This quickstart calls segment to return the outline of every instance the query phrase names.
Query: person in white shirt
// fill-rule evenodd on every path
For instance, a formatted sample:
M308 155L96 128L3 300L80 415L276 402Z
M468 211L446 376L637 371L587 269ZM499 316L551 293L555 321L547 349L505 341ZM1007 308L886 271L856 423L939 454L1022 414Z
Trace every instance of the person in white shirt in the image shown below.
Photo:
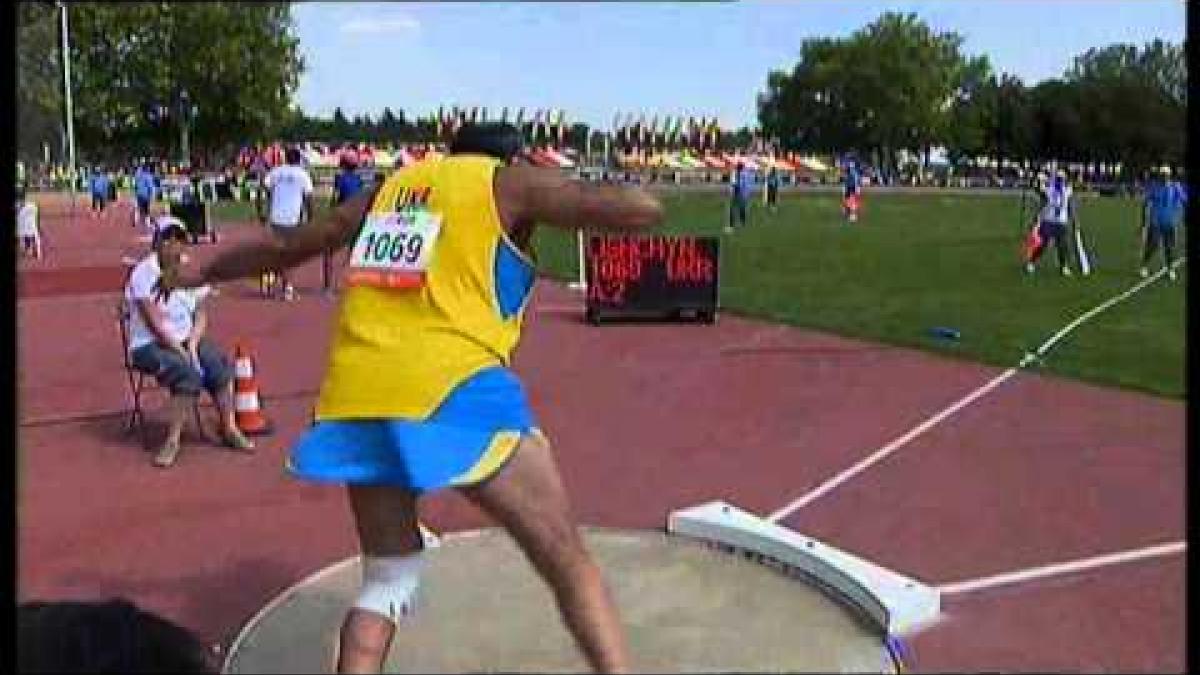
M1055 246L1060 272L1064 276L1071 276L1071 256L1068 243L1078 224L1076 202L1067 173L1061 169L1056 172L1051 180L1039 193L1040 208L1038 214L1039 221L1038 232L1040 240L1030 253L1025 268L1026 274L1033 274L1036 270L1037 261L1052 242Z
M233 370L227 358L206 334L207 316L202 304L209 288L164 290L178 274L183 249L190 236L186 229L176 218L161 218L155 237L154 250L133 267L124 294L130 308L128 326L131 361L135 368L155 377L159 384L171 392L171 413L167 437L154 459L155 466L168 467L174 464L179 453L182 429L195 399L206 388L216 405L221 420L223 440L231 448L248 452L254 445L236 426L232 384Z
M297 147L289 147L285 153L285 164L273 168L263 181L269 195L265 201L269 208L269 214L262 213L263 202L259 201L260 219L265 221L275 235L281 238L287 238L295 234L312 213L312 198L314 187L311 177L301 164L303 156ZM294 289L282 269L267 273L275 281L274 285L282 289L284 300L291 300L294 296ZM264 294L268 294L272 283L263 283Z
M27 256L32 254L34 258L40 259L42 255L42 249L40 231L38 224L38 207L33 201L27 199L23 191L18 191L17 196L16 233L21 242L21 256Z

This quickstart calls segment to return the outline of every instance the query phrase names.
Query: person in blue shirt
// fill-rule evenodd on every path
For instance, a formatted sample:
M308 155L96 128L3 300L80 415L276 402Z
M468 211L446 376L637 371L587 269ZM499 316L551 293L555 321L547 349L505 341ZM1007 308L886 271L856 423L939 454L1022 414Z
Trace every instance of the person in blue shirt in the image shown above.
M848 222L856 222L861 199L861 175L855 162L851 161L846 166L843 182L844 191L843 198L843 210Z
M724 231L728 234L734 232L734 222L739 223L738 227L745 227L747 220L747 211L750 195L752 178L749 171L743 162L738 162L731 178L731 198L729 214L729 222Z
M334 177L332 198L331 205L335 207L347 201L359 193L362 189L364 184L362 179L357 172L357 163L351 158L345 155L339 160L340 172Z
M766 204L772 213L776 213L778 209L778 196L780 184L780 176L777 167L772 166L768 172L765 185L765 198Z
M1172 179L1170 168L1165 166L1156 171L1157 175L1147 187L1142 212L1143 248L1139 273L1143 278L1149 275L1148 266L1161 241L1164 254L1164 266L1167 270L1168 278L1173 281L1177 278L1173 264L1175 259L1175 231L1182 220L1187 198L1184 188L1178 181Z
M358 160L354 153L347 152L342 154L339 160L339 173L335 175L333 182L333 189L331 199L331 206L335 208L344 203L364 190L364 182L358 171ZM328 251L324 251L322 259L323 289L327 295L333 295L336 280L332 272L332 254Z
M89 186L92 199L91 207L97 216L102 216L109 197L110 185L110 179L101 167L97 166L89 179Z
M152 223L150 219L150 206L158 192L158 180L154 173L152 165L148 162L138 168L134 177L134 191L137 207L134 224L150 228Z

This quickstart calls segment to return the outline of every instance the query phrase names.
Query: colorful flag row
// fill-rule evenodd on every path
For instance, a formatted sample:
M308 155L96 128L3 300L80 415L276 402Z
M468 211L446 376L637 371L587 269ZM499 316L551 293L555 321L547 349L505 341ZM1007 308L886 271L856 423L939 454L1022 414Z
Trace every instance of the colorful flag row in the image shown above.
M563 143L568 129L567 115L565 109L536 109L526 119L526 107L519 107L513 120L509 120L509 106L504 106L497 121L512 123L524 133L527 125L534 143L542 139ZM429 119L435 128L437 137L442 138L452 135L465 124L483 123L489 120L488 108L479 106L468 107L450 106L439 106L436 115L432 115Z
M637 144L642 145L663 143L674 145L682 143L691 146L715 145L720 133L720 127L717 117L675 116L666 115L661 120L656 113L647 124L645 113L639 114L635 120L634 113L626 113L622 122L622 113L614 114L612 130L618 144L625 145Z

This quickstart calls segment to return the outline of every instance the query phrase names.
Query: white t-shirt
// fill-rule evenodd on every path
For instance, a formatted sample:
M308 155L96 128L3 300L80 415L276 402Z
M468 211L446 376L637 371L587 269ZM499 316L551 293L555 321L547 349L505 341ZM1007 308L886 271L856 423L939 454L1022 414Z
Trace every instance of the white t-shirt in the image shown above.
M17 213L17 237L38 237L38 227L37 223L38 215L38 206L34 203L27 200L19 209Z
M1041 211L1040 217L1043 222L1066 224L1070 221L1069 210L1071 205L1072 191L1071 186L1064 186L1060 191L1049 185L1043 192L1045 203Z
M152 299L158 307L163 317L163 326L169 337L177 341L185 340L193 328L194 314L201 301L212 290L207 286L195 289L174 289L166 301L156 298L157 292L154 287L162 274L156 253L151 253L140 261L133 269L125 289L125 297L129 307L129 328L130 342L129 347L131 352L145 345L158 342L154 332L147 326L137 306L138 299Z
M263 183L270 190L269 223L278 226L299 226L305 196L314 192L313 183L307 171L298 165L282 165L270 170Z

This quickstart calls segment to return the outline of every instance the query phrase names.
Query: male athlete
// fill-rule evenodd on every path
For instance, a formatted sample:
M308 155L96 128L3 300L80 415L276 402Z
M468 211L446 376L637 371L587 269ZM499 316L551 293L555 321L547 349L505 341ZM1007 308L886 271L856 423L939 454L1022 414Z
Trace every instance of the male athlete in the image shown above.
M855 161L851 160L846 165L843 181L843 211L847 221L852 223L857 221L858 213L861 203L861 175Z
M569 180L556 170L512 164L522 149L519 131L509 124L467 125L458 132L447 157L420 162L399 171L290 238L247 244L222 253L202 271L181 275L179 285L189 286L253 276L274 267L294 267L328 249L351 246L344 293L313 427L293 446L287 466L302 479L346 483L363 553L363 586L341 629L337 666L339 672L380 672L399 619L412 614L423 563L416 504L421 494L453 486L506 528L553 591L563 618L593 669L612 673L629 669L623 633L609 593L577 530L549 443L534 421L520 382L508 367L534 283L535 269L529 257L531 236L537 223L572 229L640 230L660 223L664 212L658 200L642 189Z
M153 171L153 165L149 162L144 162L137 170L133 178L136 203L136 208L134 220L134 224L153 230L154 224L150 216L150 208L159 188L159 182Z
M267 198L258 202L260 219L269 226L273 234L281 238L288 238L300 231L313 212L312 197L314 185L310 175L302 165L302 155L298 147L289 147L284 155L286 163L271 169L262 182L267 192ZM271 281L278 286L284 300L293 300L296 291L282 268L271 272ZM263 284L264 294L269 294L271 284ZM263 210L264 204L269 204L269 209Z
M765 203L772 214L778 212L778 196L781 179L777 167L772 166L769 170L766 177L764 195Z
M738 228L745 228L747 220L747 213L750 196L752 177L744 162L738 161L730 178L731 189L729 213L729 220L724 230L727 235L735 232L735 222Z
M364 189L364 182L358 171L358 156L352 149L342 153L339 159L339 172L334 178L330 206L336 207L348 201ZM333 259L331 252L325 251L322 255L322 281L323 290L328 294L333 294L334 290Z
M1060 169L1055 174L1049 184L1038 193L1040 202L1038 234L1039 242L1032 250L1026 263L1025 269L1027 274L1034 274L1038 260L1052 239L1055 245L1060 271L1063 276L1071 276L1068 232L1077 226L1076 202L1065 171Z
M94 170L89 179L89 186L92 199L92 205L93 215L97 217L102 217L104 209L109 200L111 181L105 170L98 166Z
M1157 176L1147 187L1142 212L1143 247L1139 275L1144 278L1149 275L1148 265L1160 242L1163 248L1164 262L1168 277L1172 281L1176 281L1176 272L1173 266L1176 228L1182 219L1187 197L1183 187L1178 181L1172 180L1170 168L1163 165L1157 172Z

